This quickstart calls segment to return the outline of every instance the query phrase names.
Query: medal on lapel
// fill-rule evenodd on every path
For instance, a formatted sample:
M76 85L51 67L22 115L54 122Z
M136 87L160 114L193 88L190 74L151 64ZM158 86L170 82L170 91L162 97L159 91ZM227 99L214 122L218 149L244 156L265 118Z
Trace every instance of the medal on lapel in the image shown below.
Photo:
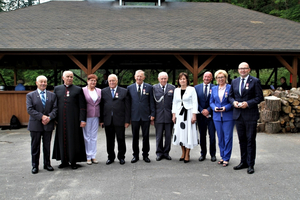
M249 83L246 83L246 85L245 89L249 89Z
M225 98L229 97L228 96L227 90L225 93Z
M67 95L65 96L69 97L69 93L71 92L67 91Z
M143 89L143 95L145 95L145 89Z
M116 93L115 98L118 98L118 93Z

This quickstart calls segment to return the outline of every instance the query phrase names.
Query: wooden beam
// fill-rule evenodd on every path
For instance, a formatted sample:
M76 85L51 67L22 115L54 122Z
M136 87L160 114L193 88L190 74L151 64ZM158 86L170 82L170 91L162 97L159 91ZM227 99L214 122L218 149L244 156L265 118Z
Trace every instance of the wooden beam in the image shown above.
M87 75L92 74L92 59L91 54L88 54L87 57Z
M100 60L94 67L92 70L92 73L94 73L108 60L111 56L111 54L107 55Z
M17 84L17 70L18 69L14 68L14 86L18 85Z
M293 68L280 56L276 56L276 57L281 63L284 67L286 67L289 72L293 74Z
M213 60L216 56L217 55L213 55L209 57L198 69L198 73L199 73Z
M179 55L174 55L188 70L192 73L194 73L193 70L194 72L193 67L190 66L187 61L183 60L185 59L183 58Z
M198 84L198 56L196 55L194 55L193 68L194 68L193 77L193 84L194 86Z
M4 56L4 54L0 54L0 61Z
M80 62L80 61L76 59L73 55L67 55L73 62L87 74L88 72L87 73L87 68L81 63Z
M293 67L292 82L292 87L296 87L295 88L297 87L297 76L298 62L298 58L296 57L294 57L293 62Z

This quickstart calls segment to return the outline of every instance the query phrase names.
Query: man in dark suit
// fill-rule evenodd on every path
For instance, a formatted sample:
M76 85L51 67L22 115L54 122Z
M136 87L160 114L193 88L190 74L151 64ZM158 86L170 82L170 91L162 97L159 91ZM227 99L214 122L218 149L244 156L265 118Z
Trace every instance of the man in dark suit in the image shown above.
M75 85L73 85L73 72L69 71L64 71L62 78L65 84L54 87L54 92L57 96L58 108L57 120L58 124L57 125L52 158L57 160L61 160L61 164L57 168L63 168L69 166L69 163L71 163L71 169L77 169L78 167L75 162L81 162L86 161L86 156L85 147L82 128L86 126L86 119L87 113L85 96L84 96L82 88Z
M171 160L171 157L169 156L169 152L171 148L172 126L173 126L172 119L172 103L175 86L167 83L168 79L168 74L165 72L161 72L158 74L158 78L159 84L153 85L153 94L155 102L155 108L156 116L155 120L156 138L156 156L157 154L156 160L159 161L163 158L168 159L166 160ZM165 144L163 147L163 135L165 132Z
M115 143L115 136L116 134L118 145L118 154L117 156L121 165L125 164L126 143L125 142L125 128L129 127L130 119L130 102L129 97L127 94L127 89L118 86L118 77L114 74L108 75L108 81L109 87L104 88L101 92L100 125L105 127L107 151L108 155L108 159L106 163L108 165L114 162L116 156L114 151Z
M247 173L252 175L254 172L254 168L256 152L256 133L257 121L259 117L258 104L264 100L260 80L250 75L249 74L251 70L248 64L243 62L239 65L238 69L240 76L232 81L231 87L229 93L229 101L234 105L233 114L233 118L235 121L239 140L241 156L241 163L232 169L237 170L245 168L248 168Z
M150 162L149 155L150 146L149 139L149 135L150 121L153 121L155 117L155 106L153 96L152 86L148 83L144 83L145 76L143 70L137 70L135 73L135 77L136 83L132 84L127 88L131 101L131 122L133 138L132 146L133 150L133 158L130 163L136 163L139 159L139 129L142 128L143 144L143 149L142 147L143 155L143 160L148 163Z
M36 79L37 90L31 92L26 95L26 101L27 111L30 116L28 124L28 129L31 135L31 144L32 166L32 173L34 174L38 173L39 167L40 147L41 137L43 141L44 169L50 171L54 170L50 163L50 147L52 132L54 128L54 120L57 114L57 99L55 94L49 91L46 91L47 83L47 78L44 76L38 76Z
M198 111L201 113L197 115L197 122L200 135L200 143L201 153L200 151L201 156L199 157L199 161L201 161L205 160L207 152L207 148L206 141L207 130L208 130L210 145L210 149L211 161L214 162L216 161L216 148L215 129L214 124L212 118L213 111L211 110L209 102L210 102L211 88L215 86L216 85L209 83L212 81L213 77L211 72L205 72L203 75L203 83L195 86L196 94L197 92L198 102Z

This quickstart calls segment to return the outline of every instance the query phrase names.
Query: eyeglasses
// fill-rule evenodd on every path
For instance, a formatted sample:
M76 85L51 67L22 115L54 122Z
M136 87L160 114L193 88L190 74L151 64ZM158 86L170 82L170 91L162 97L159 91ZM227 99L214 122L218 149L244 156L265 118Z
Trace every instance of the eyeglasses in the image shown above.
M246 70L250 68L248 68L238 68L238 70Z
M222 79L226 77L222 76L220 77L216 77L216 79Z

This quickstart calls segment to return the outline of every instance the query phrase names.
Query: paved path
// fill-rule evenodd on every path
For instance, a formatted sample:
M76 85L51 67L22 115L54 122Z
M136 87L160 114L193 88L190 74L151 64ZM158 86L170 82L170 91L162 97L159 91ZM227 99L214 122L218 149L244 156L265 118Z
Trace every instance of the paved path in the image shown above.
M141 160L134 164L129 163L132 157L131 142L131 129L127 129L126 136L127 149L125 165L121 166L117 161L108 166L104 164L107 160L104 130L100 129L98 137L98 151L97 158L101 163L89 166L85 163L80 163L81 167L76 170L70 168L58 169L59 162L52 160L52 165L55 169L54 173L43 170L41 164L39 173L35 175L31 174L30 137L29 133L26 129L12 130L0 130L0 199L104 199L182 199L290 199L299 199L300 193L300 134L272 134L258 133L257 140L257 157L254 174L249 176L245 170L235 171L231 168L239 163L239 153L238 140L235 132L232 158L228 167L224 168L210 161L210 155L204 162L199 162L199 146L191 151L191 162L186 164L178 161L181 154L180 146L173 146L170 155L173 159L172 161L163 160L159 162L155 161L155 141L154 128L151 126L150 137L151 148L150 153L151 164Z

